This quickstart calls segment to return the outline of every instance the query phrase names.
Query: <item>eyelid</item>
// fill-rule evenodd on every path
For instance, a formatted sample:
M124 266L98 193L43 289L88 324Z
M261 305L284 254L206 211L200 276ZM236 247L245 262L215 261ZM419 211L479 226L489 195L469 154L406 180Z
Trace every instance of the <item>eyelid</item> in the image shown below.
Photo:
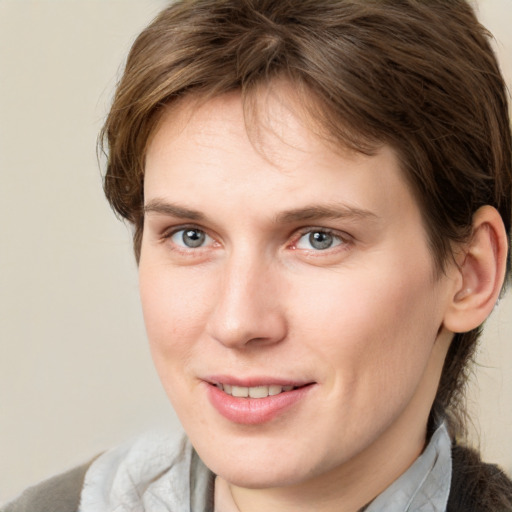
M161 235L159 237L161 242L166 243L170 243L176 250L188 252L197 252L214 246L219 243L213 234L203 227L193 223L186 223L184 224L176 225L169 227L162 231ZM210 239L206 245L200 246L195 248L177 244L171 240L173 236L181 231L185 231L187 230L196 230L205 234Z
M354 237L347 232L327 227L309 226L298 229L295 233L291 235L291 241L287 246L288 248L302 251L305 253L320 255L346 250L354 241ZM208 249L215 245L220 246L220 242L218 241L218 237L209 230L195 223L190 222L164 228L159 236L160 242L168 242L177 233L189 229L197 230L202 232L212 240L206 245L195 248L189 248L173 243L172 244L176 250L187 252L198 252L202 249ZM317 232L326 233L340 240L340 242L334 246L323 250L311 248L312 249L305 249L297 248L296 245L303 236L313 232Z
M298 230L292 239L291 248L294 249L312 253L319 253L317 254L328 253L337 250L342 250L352 243L354 239L351 235L346 232L331 228L310 226ZM340 240L340 243L336 244L335 246L324 249L325 250L310 248L312 249L301 249L297 247L297 244L303 236L313 233L314 232L325 233L330 235Z
M187 229L192 230L196 230L201 231L211 237L206 229L193 223L183 223L185 224L174 225L163 229L159 238L166 239L171 237L175 234L180 231L187 230Z

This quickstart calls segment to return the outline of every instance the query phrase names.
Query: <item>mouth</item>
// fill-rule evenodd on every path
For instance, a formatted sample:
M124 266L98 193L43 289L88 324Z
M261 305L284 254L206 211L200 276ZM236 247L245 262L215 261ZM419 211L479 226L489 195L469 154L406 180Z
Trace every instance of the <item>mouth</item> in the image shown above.
M307 400L307 398L316 386L314 382L303 383L282 381L269 383L270 379L266 381L261 379L243 382L237 379L219 378L206 381L207 387L207 395L212 406L226 419L233 423L247 425L255 425L269 422L287 411L294 410Z
M249 387L218 383L214 385L228 395L238 398L253 398L257 399L266 398L270 396L275 396L285 392L293 391L294 389L298 389L305 386L299 386L287 385L283 386L274 384Z

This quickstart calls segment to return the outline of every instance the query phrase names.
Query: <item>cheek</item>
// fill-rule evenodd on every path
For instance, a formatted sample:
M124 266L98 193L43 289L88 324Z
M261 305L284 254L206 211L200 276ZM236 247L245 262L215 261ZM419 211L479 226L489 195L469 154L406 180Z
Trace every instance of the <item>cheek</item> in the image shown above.
M302 332L307 334L310 350L331 366L333 376L343 374L344 386L349 381L364 380L372 382L398 378L406 373L410 375L421 370L421 366L426 364L440 324L439 308L436 299L435 287L431 280L429 267L416 272L412 269L408 271L401 265L387 265L381 260L377 272L363 272L351 271L334 275L314 288L306 288L305 293L296 293L297 301L295 309L302 312L295 323L302 323Z
M339 446L346 446L345 437L355 440L362 445L389 425L411 401L427 370L438 327L439 310L429 272L406 274L390 266L384 271L372 274L353 272L325 282L323 288L325 292L315 299L312 293L303 294L297 306L304 314L296 317L295 326L302 325L301 332L297 331L293 337L308 345L300 348L297 357L309 359L314 367L319 369L324 391L322 403L318 404L312 431L318 429L319 437L325 429ZM356 441L346 450L355 449Z
M145 324L150 346L157 369L161 373L162 365L175 367L183 364L189 357L195 341L200 337L208 316L208 305L203 298L208 296L209 281L193 272L176 272L164 265L150 265L141 261L139 272L139 287Z
M139 284L144 320L152 358L162 385L172 405L183 425L188 425L191 421L202 422L201 416L195 408L190 408L190 397L195 391L196 382L192 367L198 351L198 343L201 339L208 313L208 304L204 302L209 287L208 280L198 279L186 272L177 272L168 266L160 264L150 265L141 260L139 268Z

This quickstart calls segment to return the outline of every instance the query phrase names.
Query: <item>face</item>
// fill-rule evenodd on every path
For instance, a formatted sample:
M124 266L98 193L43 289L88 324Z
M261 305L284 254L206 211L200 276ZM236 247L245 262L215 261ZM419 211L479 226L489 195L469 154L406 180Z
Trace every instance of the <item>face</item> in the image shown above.
M384 465L398 445L411 436L421 451L428 413L434 396L447 344L441 344L443 317L450 289L448 277L436 277L418 207L401 174L394 151L384 146L372 157L336 149L310 131L298 106L285 91L267 96L256 127L247 134L240 97L235 93L197 105L187 99L164 116L148 148L145 179L145 220L140 263L140 290L151 351L163 385L201 459L216 473L240 486L253 487L300 484L321 476L351 470L381 456Z

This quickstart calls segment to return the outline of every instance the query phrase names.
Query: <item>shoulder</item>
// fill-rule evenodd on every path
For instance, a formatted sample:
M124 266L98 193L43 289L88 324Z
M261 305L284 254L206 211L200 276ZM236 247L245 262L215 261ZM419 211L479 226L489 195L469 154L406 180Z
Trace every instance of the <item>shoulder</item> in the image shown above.
M161 503L166 503L169 509L176 511L208 511L211 494L212 474L203 464L187 438L182 432L163 431L151 431L128 443L103 454L92 464L86 475L80 501L80 512L92 512L112 510L161 510Z
M15 499L0 509L0 512L75 512L78 508L82 487L86 473L93 461L91 461L86 464L79 466L59 475L53 477L27 489Z
M451 488L447 512L512 512L512 482L498 466L482 462L478 453L470 448L455 445L452 449L453 468Z
M94 512L112 510L157 510L161 501L173 504L172 510L202 511L211 510L212 490L212 475L199 458L186 437L180 432L163 432L153 431L138 437L127 443L107 451L86 464L51 478L27 489L14 500L0 508L0 512Z

